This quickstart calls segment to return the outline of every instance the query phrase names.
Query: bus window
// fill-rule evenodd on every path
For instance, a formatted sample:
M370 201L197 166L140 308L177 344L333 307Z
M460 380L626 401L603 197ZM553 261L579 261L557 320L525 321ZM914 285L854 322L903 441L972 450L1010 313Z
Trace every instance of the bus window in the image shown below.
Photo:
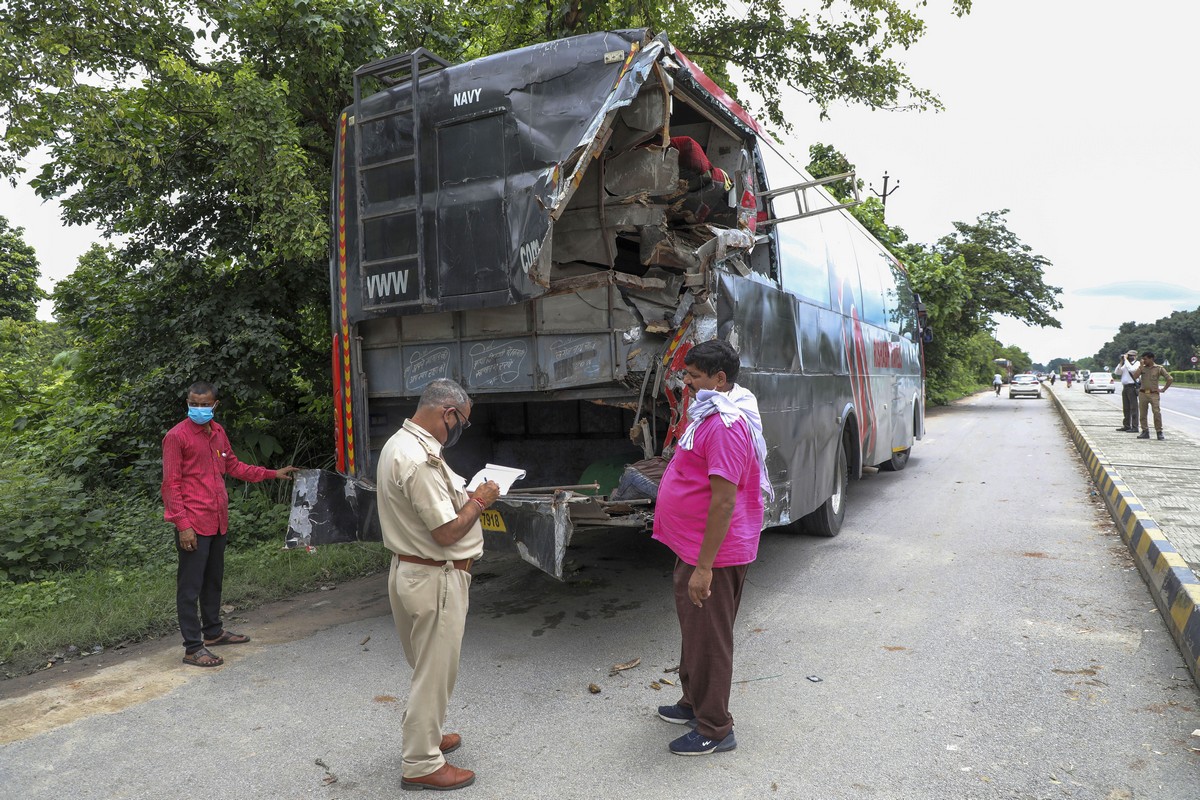
M855 251L856 251L862 289L862 303L861 318L866 322L881 327L887 326L889 316L884 301L884 285L880 271L885 267L884 256L873 242L856 229L853 233ZM889 270L887 278L891 278Z
M853 308L861 320L863 303L861 294L856 254L851 238L852 230L848 222L843 217L831 214L822 219L822 229L826 237L829 270L832 281L831 290L831 299L834 309L848 316Z
M781 267L781 279L784 290L808 301L828 308L830 304L830 290L829 271L820 220L817 216L779 224L777 228Z
M916 313L916 300L905 271L899 264L889 259L888 268L893 280L895 294L889 301L889 305L891 317L889 327L897 332L910 341L915 341L917 328Z

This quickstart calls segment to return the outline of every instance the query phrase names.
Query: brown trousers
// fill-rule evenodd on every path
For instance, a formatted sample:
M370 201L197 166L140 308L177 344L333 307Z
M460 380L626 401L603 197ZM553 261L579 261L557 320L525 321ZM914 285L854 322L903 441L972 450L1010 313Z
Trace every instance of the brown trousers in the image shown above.
M675 600L682 638L679 674L683 696L679 705L691 707L696 715L698 732L709 738L720 740L728 736L734 726L729 706L733 667L734 627L748 565L714 568L712 572L711 596L698 609L688 597L688 582L695 568L678 559L673 575Z
M1160 407L1160 396L1158 392L1153 392L1141 391L1139 394L1139 414L1141 427L1143 431L1149 431L1148 418L1148 410L1152 408L1153 414L1153 420L1156 431L1162 431L1162 417Z

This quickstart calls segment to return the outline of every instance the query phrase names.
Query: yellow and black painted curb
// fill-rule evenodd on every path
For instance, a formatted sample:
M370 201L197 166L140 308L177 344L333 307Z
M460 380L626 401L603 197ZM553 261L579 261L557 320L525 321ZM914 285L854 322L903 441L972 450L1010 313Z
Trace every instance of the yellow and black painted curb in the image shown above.
M1196 683L1200 687L1200 581L1138 499L1113 467L1100 459L1087 436L1082 432L1058 397L1051 391L1051 396L1100 493L1136 563Z

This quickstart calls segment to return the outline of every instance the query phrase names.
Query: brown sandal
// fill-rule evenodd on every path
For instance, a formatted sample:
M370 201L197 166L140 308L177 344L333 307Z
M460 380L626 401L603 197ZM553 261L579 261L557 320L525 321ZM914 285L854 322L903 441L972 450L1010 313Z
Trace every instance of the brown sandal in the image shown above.
M223 659L210 653L205 647L202 647L195 652L185 654L182 660L185 664L201 667L215 667L224 664Z
M240 634L222 630L218 637L211 640L204 640L205 647L246 643L250 641L250 637Z

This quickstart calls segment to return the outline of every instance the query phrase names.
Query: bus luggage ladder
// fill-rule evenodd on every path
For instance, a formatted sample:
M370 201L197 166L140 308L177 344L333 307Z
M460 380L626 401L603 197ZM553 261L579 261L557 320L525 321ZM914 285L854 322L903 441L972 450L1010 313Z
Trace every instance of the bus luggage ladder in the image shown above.
M379 170L406 171L412 175L412 193L410 202L389 205L383 210L370 210L363 208L364 200L361 191L354 191L357 214L359 263L364 270L372 266L365 258L365 244L364 225L368 222L389 218L410 217L415 229L410 240L415 243L415 253L389 253L386 261L406 260L415 264L420 288L420 302L427 301L424 274L424 227L421 223L422 191L421 186L420 79L452 66L449 62L423 48L418 48L410 52L369 63L357 69L353 75L354 109L354 127L361 132L364 124L388 118L411 117L412 145L411 153L397 155L388 159L363 165L363 147L354 147L354 168L361 184L371 172ZM388 87L411 83L408 105L393 107L366 117L361 106L363 82L370 78Z
M857 183L854 179L855 173L853 171L811 180L773 190L760 194L760 199L769 201L781 196L790 195L794 196L798 213L782 217L776 217L758 222L758 228L809 217L845 208L856 206L862 203ZM838 182L847 179L854 195L854 201L827 206L813 207L806 191L810 189Z

